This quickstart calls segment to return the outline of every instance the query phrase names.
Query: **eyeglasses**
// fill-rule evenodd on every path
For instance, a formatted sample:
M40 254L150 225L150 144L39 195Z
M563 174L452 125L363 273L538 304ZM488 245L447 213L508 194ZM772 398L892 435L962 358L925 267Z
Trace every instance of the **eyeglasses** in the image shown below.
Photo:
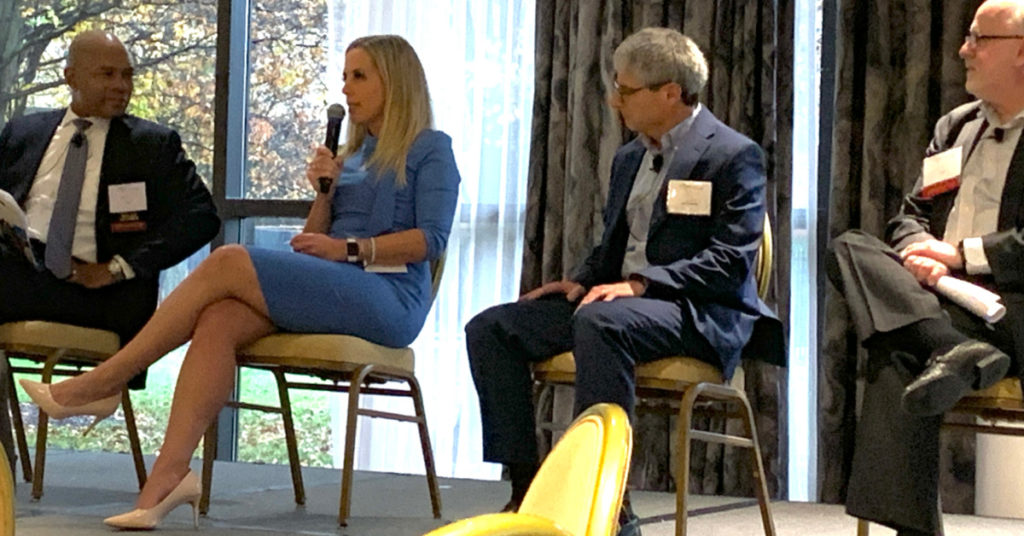
M669 81L660 82L660 83L637 87L634 87L623 85L613 79L613 89L620 97L624 98L634 94L644 89L652 90L656 90L669 83Z
M973 47L978 46L978 43L990 40L1023 39L1024 35L1019 34L1013 35L983 35L972 31L965 36L965 43Z

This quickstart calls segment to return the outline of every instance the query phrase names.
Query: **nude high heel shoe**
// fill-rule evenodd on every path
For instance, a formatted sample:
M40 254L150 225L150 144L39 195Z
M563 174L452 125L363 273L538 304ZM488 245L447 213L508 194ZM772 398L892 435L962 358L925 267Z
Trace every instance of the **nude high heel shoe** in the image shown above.
M103 522L109 526L122 529L147 530L154 529L174 508L188 502L192 506L194 526L198 530L198 506L201 494L201 484L199 478L190 470L176 487L157 505L148 509L138 509L122 514L106 518Z
M50 391L50 385L25 379L20 379L19 383L35 404L52 419L61 419L73 416L84 415L94 416L94 420L84 432L83 436L89 433L99 422L113 414L122 400L120 394L115 395L78 406L65 406L58 403L54 400Z

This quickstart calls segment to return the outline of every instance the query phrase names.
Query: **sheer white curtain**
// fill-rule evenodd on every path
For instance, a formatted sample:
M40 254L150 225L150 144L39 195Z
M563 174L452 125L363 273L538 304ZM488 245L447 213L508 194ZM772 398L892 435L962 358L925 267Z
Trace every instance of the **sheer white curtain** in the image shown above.
M479 409L466 357L463 326L474 314L491 305L516 298L519 284L534 75L534 0L329 0L329 40L328 94L333 102L343 102L341 79L345 49L352 40L363 35L385 33L402 35L413 45L425 67L433 101L435 127L450 134L462 179L459 208L449 243L442 286L423 331L413 346L416 353L416 372L424 392L429 425L439 475L469 478L496 478L501 467L481 462ZM363 418L357 448L357 469L421 474L424 468L414 425ZM335 464L340 465L345 421L337 414L338 404L332 404ZM373 400L363 404L383 408L406 404L400 401Z

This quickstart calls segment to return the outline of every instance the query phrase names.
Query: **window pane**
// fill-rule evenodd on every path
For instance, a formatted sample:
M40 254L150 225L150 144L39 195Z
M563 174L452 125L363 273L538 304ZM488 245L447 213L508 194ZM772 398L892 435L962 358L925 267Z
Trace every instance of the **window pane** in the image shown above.
M54 4L20 0L21 15L14 20L23 33L39 32L56 23L67 28L42 47L32 41L16 41L13 46L0 43L0 57L19 57L19 61L14 69L0 69L0 101L4 120L35 111L66 107L70 101L68 90L62 81L68 44L79 31L96 28L113 28L115 33L127 46L136 66L135 89L128 112L177 130L190 157L195 161L204 180L210 184L213 156L213 98L215 87L214 67L216 32L216 3L210 0L157 3L128 0L116 9L113 3L67 1Z
M312 199L313 193L304 175L305 164L314 142L322 143L325 129L326 89L324 82L326 67L327 9L325 0L263 0L252 3L250 27L247 157L248 170L242 190L244 197L254 199Z

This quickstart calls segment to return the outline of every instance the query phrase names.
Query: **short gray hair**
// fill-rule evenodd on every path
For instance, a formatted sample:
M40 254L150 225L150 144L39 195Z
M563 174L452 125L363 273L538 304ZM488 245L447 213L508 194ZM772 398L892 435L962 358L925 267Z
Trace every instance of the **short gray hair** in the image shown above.
M646 86L671 82L681 85L683 101L690 106L696 104L698 94L702 91L708 80L708 67L704 55L693 40L679 32L671 29L650 27L643 29L626 38L616 49L613 56L613 65L617 72L628 71Z

